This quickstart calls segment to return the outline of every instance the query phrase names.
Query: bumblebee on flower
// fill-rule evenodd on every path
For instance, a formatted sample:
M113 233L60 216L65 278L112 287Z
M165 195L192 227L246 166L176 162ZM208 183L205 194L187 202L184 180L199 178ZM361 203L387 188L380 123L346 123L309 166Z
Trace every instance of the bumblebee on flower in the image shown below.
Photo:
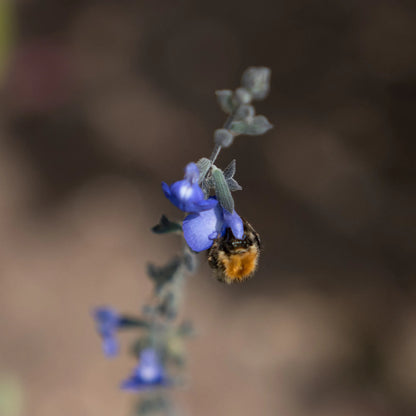
M258 235L250 224L239 216L234 209L230 211L221 204L216 196L205 197L206 195L197 182L203 183L207 191L212 185L218 194L218 187L208 172L202 177L196 163L190 163L186 166L184 179L176 182L169 186L165 183L161 184L166 197L177 207L188 214L185 218L182 225L184 238L191 249L196 252L208 250L208 258L209 264L214 270L218 280L228 283L245 280L253 275L257 266L260 249L260 240ZM236 183L232 178L235 171L235 162L232 162L230 169L225 173ZM226 184L228 192L220 192L220 199L226 199L232 195ZM224 182L227 183L226 175L223 174ZM212 170L211 166L207 169ZM216 171L220 170L215 167Z

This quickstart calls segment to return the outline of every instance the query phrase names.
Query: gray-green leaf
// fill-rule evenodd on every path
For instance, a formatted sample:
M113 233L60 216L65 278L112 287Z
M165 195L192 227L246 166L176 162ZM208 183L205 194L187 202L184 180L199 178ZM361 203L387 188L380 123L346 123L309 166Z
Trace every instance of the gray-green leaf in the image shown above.
M152 231L157 234L161 234L178 232L182 231L182 229L181 225L175 222L170 221L165 215L162 215L159 224L158 224L153 227L152 226Z
M234 211L234 202L229 188L223 173L219 168L214 169L212 174L215 185L215 192L218 200L221 206L225 209L231 213Z
M224 175L226 179L232 178L234 175L236 171L236 161L234 158L225 169L224 171Z
M273 126L267 119L265 116L260 115L255 117L250 121L236 121L231 124L230 130L235 133L238 134L255 135L259 135L263 134L272 128Z
M248 104L252 101L252 96L251 92L247 89L242 87L236 89L234 96L234 102L238 105L243 105Z
M148 264L147 268L147 272L155 284L155 292L159 293L165 284L172 281L182 262L181 258L175 257L169 262L163 266L157 266L153 264Z
M235 191L239 191L243 189L238 183L235 179L231 178L230 178L226 180L228 186L231 192Z
M226 168L224 171L224 176L226 180L226 182L231 192L241 190L243 189L233 177L236 171L236 161L234 158Z
M231 132L226 129L216 129L214 133L214 140L215 144L219 145L225 148L231 146L232 142L233 144L234 137Z
M217 97L217 101L221 108L225 113L230 114L234 111L234 104L232 98L234 93L230 90L219 90L215 92Z
M242 80L242 85L250 91L254 100L261 100L266 97L270 89L270 83L271 69L264 67L250 67L243 73Z
M205 177L211 165L211 161L207 158L200 158L196 164L200 173L199 179L199 183L201 183Z
M255 109L253 106L249 105L241 105L236 111L234 116L234 120L239 121L244 121L249 120L253 118L255 114Z

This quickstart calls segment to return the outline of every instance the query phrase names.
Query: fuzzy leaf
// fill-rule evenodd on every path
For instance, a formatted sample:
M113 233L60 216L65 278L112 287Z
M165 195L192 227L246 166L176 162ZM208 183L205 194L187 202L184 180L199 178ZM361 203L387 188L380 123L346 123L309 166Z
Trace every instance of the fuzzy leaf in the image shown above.
M151 229L154 233L159 234L163 234L177 232L183 231L181 225L175 222L171 222L165 215L162 215L159 224L156 225Z
M259 116L255 116L250 124L251 129L249 134L254 135L260 135L265 133L272 128L273 128L273 126L268 120L265 116L261 115L257 115Z
M241 105L236 111L234 116L234 120L239 121L243 121L250 120L254 117L255 113L255 109L253 106L249 105Z
M243 105L248 104L252 101L252 96L251 92L247 89L242 87L236 89L235 93L233 98L235 103L238 105Z
M221 206L225 209L231 213L234 211L234 202L232 197L231 192L227 184L223 173L220 169L216 168L212 174L215 185L215 190L217 198Z
M214 133L214 143L225 148L231 146L232 142L233 144L234 137L231 132L226 129L216 129Z
M200 173L199 180L199 182L200 184L205 177L211 165L211 161L207 158L200 158L196 164Z
M231 192L241 190L243 189L233 177L236 171L236 161L234 158L226 168L224 171L224 176L226 180L226 182Z
M175 274L178 270L181 265L181 260L179 257L175 257L169 262L164 266L159 267L152 264L148 264L147 271L148 274L155 283L155 291L159 294L164 285L172 280Z
M237 134L256 135L261 135L270 130L273 126L267 119L265 116L260 115L254 117L250 122L246 121L236 121L231 124L230 130Z
M238 183L235 179L231 178L227 179L226 180L227 184L231 192L235 191L239 191L243 189Z
M263 100L267 95L270 89L270 80L271 72L269 68L263 67L250 67L243 73L242 80L242 85L250 91L254 100Z
M177 314L178 304L178 302L173 292L167 292L164 296L162 300L157 306L157 310L160 315L164 316L168 319L172 320L176 318Z
M221 108L225 113L230 114L234 111L234 104L232 98L234 93L230 90L219 90L215 92L217 97L217 101L219 104Z
M239 135L241 134L245 134L249 127L249 124L245 121L234 121L231 123L230 130L234 133Z
M225 169L224 171L224 175L226 179L232 178L234 175L236 171L236 161L234 158Z

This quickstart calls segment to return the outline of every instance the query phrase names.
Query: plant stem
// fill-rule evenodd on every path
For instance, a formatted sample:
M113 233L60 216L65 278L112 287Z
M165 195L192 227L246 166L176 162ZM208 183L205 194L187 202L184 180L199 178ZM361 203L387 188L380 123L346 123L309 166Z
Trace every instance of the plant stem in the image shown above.
M213 151L210 157L211 164L211 168L217 158L222 148L222 146L221 145L215 144Z
M216 143L210 157L211 164L211 168L212 166L216 160L222 148L222 146L217 144ZM223 129L227 129L228 130L231 126L232 122L234 121L235 111L227 118L227 119L225 123L224 124Z

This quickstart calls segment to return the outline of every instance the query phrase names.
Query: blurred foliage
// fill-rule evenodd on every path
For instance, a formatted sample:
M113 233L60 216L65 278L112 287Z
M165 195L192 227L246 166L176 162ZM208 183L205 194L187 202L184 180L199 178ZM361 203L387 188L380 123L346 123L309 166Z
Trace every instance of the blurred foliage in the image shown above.
M20 384L13 378L8 376L0 377L0 416L17 416L21 414L22 404L22 392Z
M170 221L165 215L162 215L159 224L158 224L153 227L152 226L152 231L157 234L180 232L182 231L182 229L181 225L175 222Z
M14 28L14 22L13 9L12 2L8 0L2 0L0 3L0 86L6 71L13 38Z

